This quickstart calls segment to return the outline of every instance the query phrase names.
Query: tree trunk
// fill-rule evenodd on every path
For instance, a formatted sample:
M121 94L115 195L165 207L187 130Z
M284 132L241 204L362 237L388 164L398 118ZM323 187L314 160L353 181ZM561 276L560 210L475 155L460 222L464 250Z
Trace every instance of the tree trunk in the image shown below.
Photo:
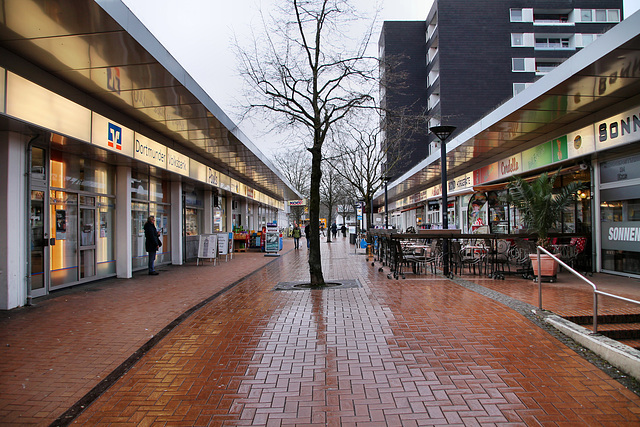
M313 286L321 286L325 284L322 272L320 245L319 220L320 206L320 186L322 173L321 168L322 157L321 150L321 144L316 143L311 150L312 158L311 171L310 194L309 207L310 229L310 243L309 258L310 284Z

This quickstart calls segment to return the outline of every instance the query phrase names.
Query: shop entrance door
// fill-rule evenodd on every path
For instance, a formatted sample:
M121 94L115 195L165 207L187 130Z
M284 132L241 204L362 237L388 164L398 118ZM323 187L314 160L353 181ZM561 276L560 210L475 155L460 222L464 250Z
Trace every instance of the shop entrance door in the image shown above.
M80 246L79 250L80 258L80 264L79 268L80 280L92 278L96 275L96 211L94 207L80 207ZM81 204L91 202L95 207L95 197L81 197Z
M48 246L50 241L47 210L47 191L44 189L31 189L31 196L30 219L30 239L31 255L30 270L31 293L32 297L38 297L46 295L48 291L49 284L48 265L49 255Z
M30 187L29 230L29 238L31 251L30 256L30 273L29 278L32 297L40 297L46 295L49 289L49 246L51 242L51 237L48 211L49 207L48 176L48 153L45 147L33 146L30 157Z
M51 234L54 239L49 247L50 257L50 289L54 289L77 283L78 279L78 250L79 246L78 237L78 194L62 191L51 191L49 204L51 227Z

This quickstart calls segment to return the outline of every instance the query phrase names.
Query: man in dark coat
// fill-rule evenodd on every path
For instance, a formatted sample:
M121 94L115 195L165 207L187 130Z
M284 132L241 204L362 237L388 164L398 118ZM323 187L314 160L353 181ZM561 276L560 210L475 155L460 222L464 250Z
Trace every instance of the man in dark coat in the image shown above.
M158 275L158 271L157 273L154 266L156 257L156 253L159 248L162 244L159 238L159 233L155 226L155 216L149 216L147 221L144 226L145 238L145 247L148 254L148 275Z
M306 239L307 243L307 245L308 249L310 246L310 240L309 242L310 234L310 226L311 225L307 224L304 229Z

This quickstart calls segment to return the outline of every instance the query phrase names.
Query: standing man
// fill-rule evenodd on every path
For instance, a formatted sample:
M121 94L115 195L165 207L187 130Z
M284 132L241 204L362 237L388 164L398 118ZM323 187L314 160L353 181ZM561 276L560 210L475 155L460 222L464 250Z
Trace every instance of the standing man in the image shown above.
M310 243L309 239L310 235L310 226L311 225L307 224L304 229L306 239L307 243L307 247L310 248Z
M147 221L144 226L145 238L145 247L148 254L148 275L158 275L159 273L155 271L155 267L154 266L156 257L156 253L158 249L162 246L162 244L159 238L159 233L155 226L155 216L149 216Z
M333 239L335 240L337 235L337 224L334 222L331 226L331 231Z
M299 224L294 224L294 229L293 227L292 235L294 239L295 248L296 250L299 249L299 242L301 235L301 231L298 225Z

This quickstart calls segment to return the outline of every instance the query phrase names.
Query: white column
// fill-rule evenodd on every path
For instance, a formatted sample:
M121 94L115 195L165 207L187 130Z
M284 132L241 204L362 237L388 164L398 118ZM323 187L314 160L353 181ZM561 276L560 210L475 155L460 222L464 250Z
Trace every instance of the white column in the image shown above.
M233 225L232 221L233 209L232 210L233 197L231 193L227 193L225 200L226 200L226 205L225 209L226 213L226 232L228 233L233 231L232 229Z
M172 264L177 265L183 265L183 260L182 254L183 250L183 215L182 182L176 181L171 183L171 242Z
M26 142L19 134L3 132L0 135L0 309L11 309L26 304L27 271L26 262L28 244L25 177L26 159Z
M204 209L203 216L204 214L203 234L211 234L213 231L213 194L212 190L204 190Z
M593 213L591 214L592 228L592 237L594 237L592 246L592 250L595 250L595 261L594 270L597 272L601 272L602 268L602 234L601 206L600 183L600 161L595 160L592 164L591 168L592 176L592 207Z
M253 221L251 229L256 230L254 231L259 231L260 223L260 217L261 209L257 203L252 203Z
M118 166L116 173L116 237L116 274L118 278L132 278L132 229L131 206L131 168L127 166Z

